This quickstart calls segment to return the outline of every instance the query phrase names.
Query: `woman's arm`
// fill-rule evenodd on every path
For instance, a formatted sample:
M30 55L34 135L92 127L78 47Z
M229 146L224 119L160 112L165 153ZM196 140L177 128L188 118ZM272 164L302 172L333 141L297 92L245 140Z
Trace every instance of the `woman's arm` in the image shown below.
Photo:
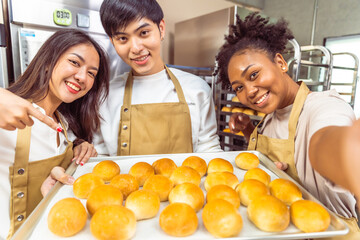
M34 122L33 121L30 116L32 116L36 118L50 127L60 132L62 131L62 128L50 118L43 114L38 110L28 101L22 98L3 88L0 88L0 128L7 130L23 129L27 126L32 126Z
M310 141L309 152L310 161L314 169L322 175L335 183L348 189L352 192L360 199L360 123L360 119L355 121L352 126L331 126L320 129L313 135Z

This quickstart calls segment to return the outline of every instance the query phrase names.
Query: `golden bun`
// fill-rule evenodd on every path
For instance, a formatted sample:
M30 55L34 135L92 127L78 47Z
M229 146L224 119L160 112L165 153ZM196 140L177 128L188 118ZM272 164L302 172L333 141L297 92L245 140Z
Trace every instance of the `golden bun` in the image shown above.
M211 160L210 161L208 164L208 168L207 173L220 172L228 172L233 173L233 165L228 161L224 159L220 158L215 158Z
M244 109L243 113L249 115L255 115L255 111L252 109Z
M240 168L241 169L247 170L258 167L259 163L260 163L259 159L255 154L247 152L242 152L237 155L235 159L236 166Z
M308 233L311 232L319 232L327 230L330 224L331 220L330 215L324 207L317 203L309 200L299 200L295 202L290 206L290 214L292 223L300 230Z
M234 113L239 112L243 112L244 110L244 108L236 107L234 107L231 112Z
M178 185L172 189L169 195L169 204L177 202L185 203L189 205L197 212L203 207L205 200L204 194L202 190L199 186L192 183L184 183Z
M200 177L202 177L206 174L207 170L207 164L205 160L199 157L195 156L190 156L183 161L182 166L187 166L192 168L196 170L200 175Z
M240 102L240 101L237 96L235 96L232 98L232 102Z
M67 237L72 236L79 232L83 229L86 224L87 218L87 214L85 208L82 203L78 199L72 198L66 198L59 201L51 208L47 218L48 226L49 230L56 235L63 237Z
M162 230L169 235L179 237L183 237L191 235L197 230L198 225L198 221L195 210L189 205L185 203L172 203L165 207L161 213L159 219L159 223Z
M262 117L264 117L266 114L262 112L257 112L257 116Z
M105 184L104 180L100 177L99 176L94 174L95 173L88 173L81 176L76 179L73 185L73 192L75 196L75 197L79 198L84 199L88 198L89 195L92 190L98 186Z
M143 186L144 182L148 179L147 178L155 174L154 168L148 163L144 162L137 162L139 163L135 163L131 168L130 167L129 174L135 177L138 181L140 187Z
M205 205L202 214L202 219L205 227L208 231L211 234L215 237L220 238L234 237L238 235L243 227L243 223L241 215L239 214L237 210L232 204L225 200L221 199L215 199Z
M229 186L221 184L222 185L217 185L211 188L207 193L206 197L207 203L208 203L216 199L222 199L227 201L231 203L237 210L240 206L240 199L239 195L234 189Z
M122 206L113 205L111 206L105 206L101 208L95 213L91 219L90 224L90 228L92 235L98 239L129 239L134 236L136 229L136 221L135 214L130 210Z
M110 185L114 186L120 189L123 195L124 199L126 199L129 194L139 189L139 185L137 179L133 176L129 174L120 174L116 176L111 180Z
M154 175L152 176L151 176L146 180L144 184L143 189L146 189L151 190L158 194L159 197L161 202L169 200L168 199L169 194L173 187L173 183L169 178L162 175Z
M111 160L104 160L95 165L92 172L102 178L105 182L109 182L113 177L119 174L120 174L120 168L118 164Z
M152 218L156 216L160 208L160 199L158 195L158 194L153 191L145 189L141 189L133 192L128 196L125 202L125 207L133 211L137 220L147 219Z
M231 133L230 129L229 128L225 128L224 130L223 128L223 132Z
M190 167L186 166L180 166L174 170L170 177L170 180L174 183L175 187L176 185L188 182L192 183L199 186L201 181L201 177L199 173L194 169Z
M172 173L177 167L177 166L173 160L168 158L157 159L152 165L154 169L155 173L155 174L160 175L167 176L165 177L170 177Z
M251 179L255 179L263 183L267 186L268 186L271 180L271 179L270 175L263 170L259 168L252 168L247 171L244 176L244 180Z
M294 202L302 199L302 193L298 186L296 184L289 180L279 178L274 180L270 182L269 186L271 194L282 201L289 206Z
M117 205L121 206L123 202L123 195L120 189L116 187L109 185L105 184L99 186L92 190L86 202L86 207L90 215L92 215L100 208L104 206L113 205Z
M267 186L263 183L255 179L247 179L249 180L245 180L239 184L236 188L236 192L237 192L240 198L240 202L245 206L248 206L253 200L258 198L264 195L270 195L270 192Z
M215 172L208 174L206 178L205 177L204 186L206 191L208 191L214 186L222 184L227 185L234 189L235 189L239 182L238 178L232 173L228 172Z
M286 229L290 222L290 213L288 207L281 201L275 197L270 195L264 195L250 202L249 206L247 208L247 213L250 220L254 223L256 227L263 231L270 232L280 232Z
M226 106L222 107L221 111L226 112L231 112L232 111L232 107L229 107Z

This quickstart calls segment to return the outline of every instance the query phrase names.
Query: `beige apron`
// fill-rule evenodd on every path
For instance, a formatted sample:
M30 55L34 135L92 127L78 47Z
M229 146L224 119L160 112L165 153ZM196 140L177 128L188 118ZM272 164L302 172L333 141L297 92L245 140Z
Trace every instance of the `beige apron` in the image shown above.
M10 230L7 239L9 239L21 225L43 198L40 189L43 182L49 175L54 166L60 166L66 169L69 165L73 156L73 144L69 141L64 127L63 126L64 132L68 145L63 153L60 155L38 161L28 162L31 137L31 127L27 127L23 130L18 129L14 163L9 170L11 188L10 211Z
M277 139L258 134L258 127L262 122L263 120L257 125L250 137L249 145L248 146L248 150L256 150L264 154L270 159L275 162L284 162L288 164L288 168L285 172L289 175L300 184L301 184L295 165L294 155L295 151L295 138L297 123L305 101L309 91L305 83L301 83L300 87L296 96L290 115L288 127L289 129L289 135L288 139ZM353 217L351 218L345 218L339 215L337 215L347 223L350 229L350 233L342 237L327 238L325 239L347 240L360 239L360 230L357 224L357 219Z
M121 117L118 136L118 144L117 155L136 155L155 154L178 153L188 153L193 152L190 113L189 108L187 104L181 87L178 80L165 65L167 73L175 86L179 102L141 104L131 105L133 78L132 73L130 72L126 83L124 95L124 102L121 111Z

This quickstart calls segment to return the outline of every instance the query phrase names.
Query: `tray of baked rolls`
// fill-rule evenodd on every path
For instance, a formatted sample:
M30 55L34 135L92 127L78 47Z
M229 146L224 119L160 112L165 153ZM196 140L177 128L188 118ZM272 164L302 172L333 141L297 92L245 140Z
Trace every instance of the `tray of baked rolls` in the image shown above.
M91 158L87 164L76 167L73 163L67 171L76 179L73 186L58 183L41 202L14 236L13 239L78 239L180 239L211 239L220 238L243 239L297 239L320 238L343 235L349 231L345 223L321 204L310 194L286 174L278 169L266 156L256 151L235 151L229 152L176 154L132 156L120 157L103 157Z

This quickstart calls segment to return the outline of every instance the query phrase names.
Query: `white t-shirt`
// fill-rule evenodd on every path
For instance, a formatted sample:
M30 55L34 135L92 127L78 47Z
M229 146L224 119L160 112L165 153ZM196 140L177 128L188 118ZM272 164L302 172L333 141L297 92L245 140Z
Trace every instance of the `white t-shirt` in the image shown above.
M354 112L349 105L341 97L335 90L320 92L311 92L307 97L298 121L295 138L295 165L300 179L306 189L327 207L332 211L346 217L357 217L355 207L356 201L353 195L348 191L334 184L322 176L312 168L309 158L309 146L310 140L313 134L322 128L329 126L346 126L351 125L355 118ZM261 129L258 132L271 138L284 139L288 139L288 122L292 106L292 104L267 116Z
M217 128L215 110L210 88L206 82L197 76L189 73L172 68L169 69L177 78L182 88L187 103L189 107L191 120L193 151L196 152L221 151L218 137L216 133ZM125 73L110 81L110 92L107 99L100 108L100 112L103 119L101 123L100 131L94 137L94 145L99 155L105 155L116 156L117 154L119 125L121 108L123 101L125 84L129 73ZM132 99L132 104L158 103L169 102L179 102L175 88L165 69L163 71L149 76L134 76Z
M13 165L14 161L17 136L17 130L13 131L8 131L0 128L0 205L2 208L2 213L0 216L0 239L6 239L10 226L10 200L11 188L9 180L9 167ZM31 140L29 158L30 162L49 158L63 153L68 145L64 134L59 134L60 138L60 144L58 148L57 143L57 132L35 118L33 117L34 123L31 130ZM64 118L60 116L65 126L64 127L67 131L68 126ZM44 110L35 104L33 106L45 114ZM69 140L75 140L71 136Z

